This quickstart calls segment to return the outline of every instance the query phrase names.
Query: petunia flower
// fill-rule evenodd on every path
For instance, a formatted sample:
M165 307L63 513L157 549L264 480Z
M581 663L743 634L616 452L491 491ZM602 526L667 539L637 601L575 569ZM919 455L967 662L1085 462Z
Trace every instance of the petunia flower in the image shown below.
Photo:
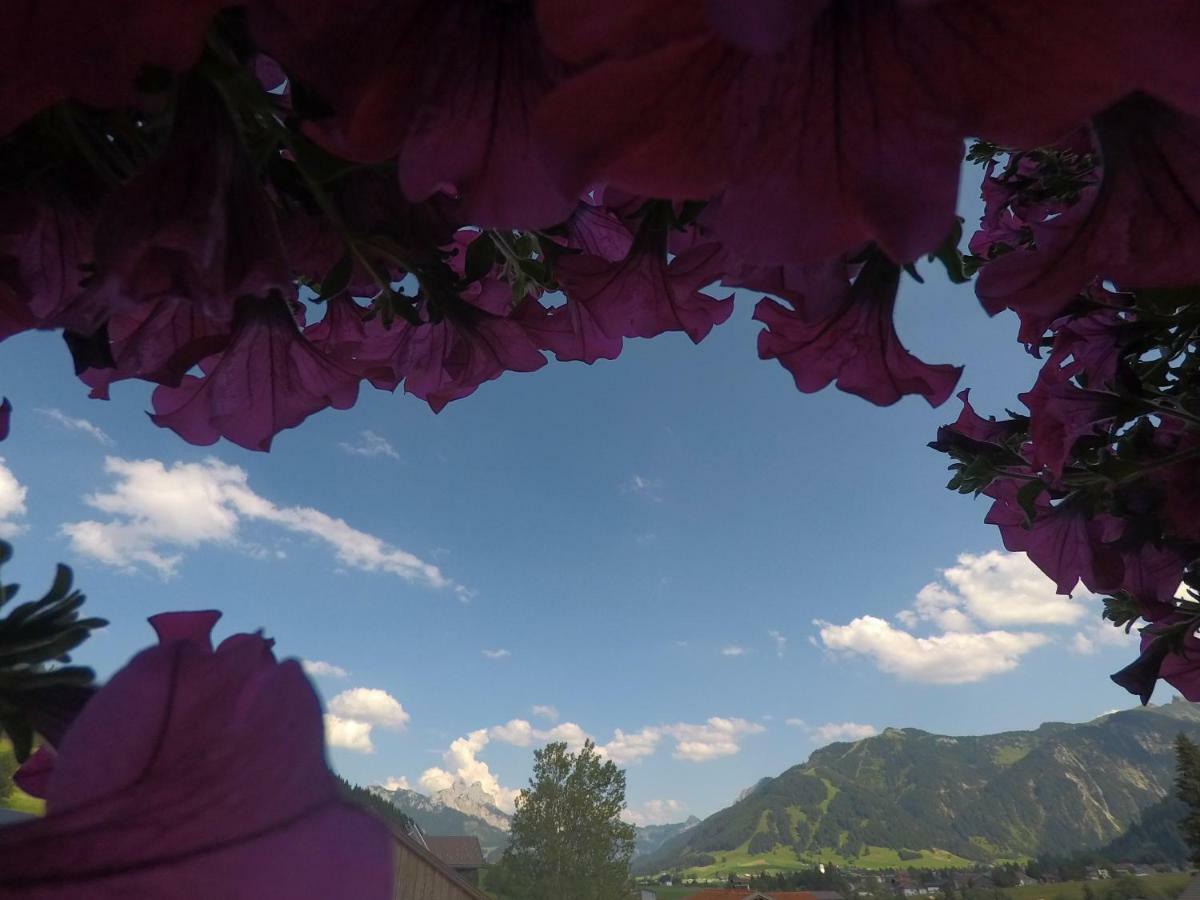
M277 294L264 299L246 298L237 303L232 338L224 351L202 362L203 376L186 375L177 387L164 385L156 389L152 398L154 423L171 429L192 444L209 445L223 437L249 450L268 450L275 435L327 407L349 409L357 399L359 378L314 347L300 331L286 301Z
M565 193L549 179L532 142L531 111L557 79L560 65L544 51L528 2L482 3L471 0L437 3L411 0L381 5L370 0L320 0L298 4L280 0L264 0L250 6L250 24L257 42L328 107L328 115L313 121L310 132L319 143L349 159L375 163L396 157L400 182L407 198L420 201L447 189L458 195L472 224L489 227L535 227L557 224L567 217L579 193Z
M276 663L269 641L256 634L233 635L214 650L208 636L219 612L169 613L152 618L161 642L132 658L85 706L57 748L53 761L42 758L46 817L0 829L0 897L28 900L114 900L131 897L313 898L384 898L392 896L392 845L386 827L346 801L325 761L322 717L318 699L295 659Z
M948 399L961 374L961 367L926 364L904 349L894 329L893 314L900 273L899 267L875 252L852 282L843 276L833 297L811 296L805 290L798 291L804 302L793 310L770 298L763 298L755 308L754 318L768 327L758 337L758 351L760 359L777 359L792 375L798 389L806 393L817 392L835 381L839 388L881 406L894 403L907 394L920 394L934 407ZM813 286L826 291L831 282L823 276ZM825 313L813 318L811 309Z
M1078 293L1094 282L1109 280L1122 289L1178 286L1200 280L1200 119L1189 117L1139 94L1122 101L1095 118L1094 129L1101 156L1100 183L1083 189L1079 202L1058 216L1030 224L1034 248L1004 254L984 267L977 282L977 293L990 313L1008 307L1020 312L1055 318Z
M183 297L198 305L205 316L216 321L231 321L239 297L292 292L293 282L272 205L243 151L227 111L213 89L197 81L188 81L183 89L169 146L161 157L107 198L96 225L95 278L83 301L96 312L91 323L70 323L75 330L89 332L103 323L102 313L133 312L166 297Z
M1061 476L1064 468L1071 459L1074 447L1081 438L1102 433L1104 429L1132 412L1127 401L1109 392L1079 388L1071 379L1083 368L1079 362L1061 369L1055 361L1049 361L1042 369L1032 390L1017 395L1030 411L1031 461L1035 467L1043 466L1056 477Z

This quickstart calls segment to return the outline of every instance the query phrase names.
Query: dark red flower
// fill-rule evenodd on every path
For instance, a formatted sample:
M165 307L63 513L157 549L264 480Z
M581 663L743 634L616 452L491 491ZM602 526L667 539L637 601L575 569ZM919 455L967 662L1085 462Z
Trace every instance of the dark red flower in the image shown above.
M700 289L712 284L722 275L723 254L720 245L711 244L695 247L667 261L667 232L655 226L647 215L627 256L618 262L588 255L564 256L555 265L555 274L570 306L577 305L587 308L567 315L582 327L589 316L608 338L651 338L669 331L684 331L694 343L699 343L715 326L727 320L733 309L731 298L721 301L700 293Z
M5 396L0 404L0 442L8 438L11 428L12 403Z
M167 296L188 298L213 320L226 321L232 319L235 301L241 296L264 296L272 291L291 294L293 284L272 206L243 152L227 112L211 88L189 82L180 101L170 144L164 154L107 199L97 224L95 256L96 276L83 301L91 315L89 321L68 323L75 330L90 333L103 323L105 314L133 311Z
M682 200L724 196L708 215L720 238L753 263L831 258L866 240L875 240L893 260L910 261L939 244L951 229L962 138L971 133L1027 145L1050 142L1135 87L1134 68L1152 69L1157 30L1115 3L1072 0L1047 6L1034 0L990 0L974 3L883 3L852 0L744 5L696 0L628 0L607 4L541 0L537 9L548 43L557 54L584 68L555 89L538 112L538 124L568 190L577 191L597 180L637 193ZM1107 47L1121 62L1095 65Z
M1084 189L1078 203L1055 218L1030 223L1035 248L1004 254L983 268L977 283L977 293L990 313L1007 306L1023 314L1056 317L1077 294L1095 281L1112 280L1121 289L1178 286L1200 280L1200 119L1191 118L1140 95L1124 100L1095 118L1094 128L1103 163L1100 183Z
M214 13L233 4L232 0L173 0L168 4L149 0L110 0L102 4L80 4L71 0L17 0L5 7L6 26L0 32L0 136L7 133L35 112L64 100L74 99L99 108L132 105L137 97L136 80L145 69L155 67L182 73L197 59Z
M811 394L836 381L838 388L879 405L891 405L907 394L919 394L935 407L948 399L961 374L961 367L926 364L908 352L899 341L892 321L900 268L875 252L852 283L844 277L834 298L798 291L803 303L794 310L766 297L756 306L754 318L768 326L758 337L758 351L760 359L777 359L792 375L799 390ZM811 310L829 311L819 319L804 315ZM814 286L827 290L829 280L822 276Z
M173 430L191 444L208 445L223 437L250 450L268 450L275 435L327 407L349 409L357 399L359 378L313 347L299 330L286 301L277 295L265 299L249 298L238 302L232 338L223 352L202 362L203 377L186 375L178 387L162 386L153 392L154 423Z
M534 107L557 78L559 65L545 52L527 2L483 3L473 0L438 3L410 0L382 5L371 0L320 0L298 4L282 0L263 0L250 6L252 30L263 48L330 107L330 116L311 123L313 137L332 150L356 161L379 162L396 156L405 196L419 201L446 189L459 193L468 217L476 225L536 227L557 224L568 216L578 194L564 193L551 182L533 146L530 121Z
M50 759L41 758L46 800L46 817L0 829L0 896L45 900L187 896L324 898L346 896L383 899L392 896L392 844L386 827L343 799L339 783L325 763L321 709L297 661L275 662L270 643L258 634L235 634L213 651L208 634L218 613L174 613L153 618L161 642L135 656L85 706Z
M1070 594L1080 581L1093 593L1110 593L1120 589L1125 574L1121 553L1105 540L1105 529L1111 517L1090 515L1081 504L1066 501L1053 506L1044 492L1035 501L1035 516L1032 524L1027 523L1026 514L1018 499L1020 483L1006 478L992 483L983 493L995 500L984 522L998 526L1005 548L1012 552L1025 552L1034 563L1055 582L1059 594Z
M1079 388L1072 380L1082 366L1076 362L1064 370L1051 360L1041 371L1033 389L1018 396L1030 411L1031 462L1036 467L1044 467L1056 477L1061 475L1078 440L1086 436L1097 434L1125 416L1128 404L1115 394Z

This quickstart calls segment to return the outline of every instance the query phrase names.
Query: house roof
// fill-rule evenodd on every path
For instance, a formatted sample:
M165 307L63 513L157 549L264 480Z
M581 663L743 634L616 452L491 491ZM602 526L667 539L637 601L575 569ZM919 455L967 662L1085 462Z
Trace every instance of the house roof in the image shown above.
M452 867L440 859L421 842L397 826L391 825L389 829L394 844L407 856L436 871L455 891L462 900L492 900L488 896L478 889L462 880ZM406 879L403 860L398 858L396 864L394 894L395 898L407 898L411 896L412 885L405 883Z
M486 865L479 839L474 836L442 836L424 835L424 841L429 850L447 865L456 868L481 868Z

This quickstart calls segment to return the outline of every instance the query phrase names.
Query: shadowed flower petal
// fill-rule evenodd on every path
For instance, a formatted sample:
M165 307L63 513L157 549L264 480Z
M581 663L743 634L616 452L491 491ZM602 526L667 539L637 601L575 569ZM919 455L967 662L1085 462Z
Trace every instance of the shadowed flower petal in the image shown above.
M754 318L768 327L758 337L758 351L760 359L777 359L792 375L799 390L808 393L819 391L834 381L841 390L858 395L877 405L891 405L907 394L920 394L934 407L948 399L962 371L961 367L926 364L908 352L899 341L892 319L901 270L875 252L852 283L843 278L835 301L800 291L804 304L794 310L766 297L756 306ZM823 318L809 320L804 313L810 307L829 311ZM815 287L827 288L830 283L826 277L818 278Z
M11 402L5 396L0 404L0 441L7 439L10 433L11 427L11 417L13 408Z
M1140 95L1124 100L1095 119L1095 131L1103 162L1100 184L1085 188L1078 203L1055 218L1030 224L1036 248L1003 254L983 268L977 283L977 294L991 314L1006 306L1020 313L1054 317L1091 282L1109 278L1120 288L1172 287L1200 280L1200 120L1185 116Z
M541 97L558 78L558 64L543 50L528 2L482 3L472 0L438 3L410 0L382 5L371 0L322 0L298 4L280 0L252 4L250 14L252 30L265 49L332 108L334 114L313 124L313 134L322 144L354 160L374 163L397 156L400 182L407 197L420 201L447 189L459 193L469 220L483 227L556 225L568 216L578 194L564 193L549 180L532 145L531 114Z
M185 376L179 387L160 386L153 394L154 423L171 429L192 444L210 445L222 437L250 450L268 450L276 433L299 424L310 415L330 406L339 409L351 408L357 398L359 378L317 350L301 334L284 299L276 296L263 299L249 298L238 302L233 338L222 354L204 361L204 377Z
M238 900L274 896L318 900L334 897L390 898L392 867L390 838L384 826L341 799L338 783L325 764L323 727L319 703L298 662L275 663L268 641L255 634L229 638L214 652L199 628L212 614L187 614L186 628L165 617L156 617L161 643L137 655L106 684L80 714L62 742L46 784L46 818L0 829L0 896L47 900L217 896Z

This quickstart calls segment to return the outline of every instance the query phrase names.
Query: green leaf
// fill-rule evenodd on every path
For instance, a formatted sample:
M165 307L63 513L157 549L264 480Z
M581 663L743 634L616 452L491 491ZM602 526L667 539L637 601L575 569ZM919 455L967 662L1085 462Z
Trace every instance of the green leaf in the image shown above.
M345 290L348 285L353 272L353 261L351 256L347 251L329 271L322 282L319 290L317 300L322 301L328 300Z
M492 238L485 231L469 244L467 248L464 266L464 275L467 281L477 281L487 275L496 264L497 256L497 248Z
M942 263L948 278L953 284L960 284L968 282L974 270L968 271L967 264L959 249L959 245L963 235L962 219L957 217L955 223L949 234L943 242L929 257L930 261L936 260Z
M1018 490L1016 500L1026 516L1027 524L1032 524L1036 518L1037 513L1036 502L1048 486L1038 478L1027 482Z

